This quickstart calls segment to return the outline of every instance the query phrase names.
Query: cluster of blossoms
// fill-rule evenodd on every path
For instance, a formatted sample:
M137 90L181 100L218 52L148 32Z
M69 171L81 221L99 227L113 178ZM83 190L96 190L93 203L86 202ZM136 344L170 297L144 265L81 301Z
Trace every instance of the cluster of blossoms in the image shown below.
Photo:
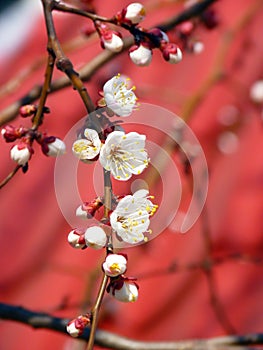
M132 245L148 241L147 234L151 234L150 225L150 218L156 211L158 206L152 203L153 197L149 195L148 190L141 189L132 194L119 197L113 194L111 200L111 208L107 220L103 219L98 225L90 226L86 229L73 229L68 236L68 242L74 248L82 250L88 248L99 249L106 248L107 256L102 265L102 269L109 280L106 290L112 297L123 302L135 302L138 297L138 286L135 278L125 276L127 265L127 255L113 253L113 235L120 241ZM121 76L117 75L104 84L102 96L98 103L98 107L104 106L103 113L107 114L103 120L106 125L112 125L105 130L96 130L91 127L84 127L79 133L78 138L72 145L73 154L85 163L98 161L105 170L115 179L121 181L126 181L134 175L138 175L147 167L149 160L145 146L146 136L135 132L126 133L116 124L111 124L109 120L112 115L127 117L137 108L137 98L134 93L135 87L129 87L129 80ZM104 197L97 197L91 201L82 203L76 210L76 216L85 219L93 218L104 204ZM81 334L90 321L88 315L82 315L68 323L67 331L74 337Z
M138 298L138 290L139 288L136 282L135 283L136 279L132 277L127 277L124 275L127 269L127 263L128 257L124 254L112 254L114 253L108 255L102 265L102 268L106 276L108 276L110 280L107 287L107 292L111 295L117 300L123 302L135 302ZM91 322L91 317L90 313L85 315L81 315L74 319L69 322L67 326L67 332L73 337L77 337L83 334L85 329Z
M34 152L32 145L34 140L38 143L41 147L42 152L47 156L55 157L61 154L65 153L66 147L63 141L55 136L49 136L45 133L41 133L36 130L24 127L25 126L15 127L11 125L6 125L1 131L2 136L7 143L16 142L16 144L11 148L10 153L11 159L15 161L18 165L22 166L24 171L28 170L27 169L28 162ZM23 118L34 115L37 109L36 105L25 105L20 108L20 114Z
M176 43L170 43L166 33L157 28L146 30L138 25L144 20L146 13L144 6L140 3L131 3L116 14L113 19L113 23L128 30L134 37L135 44L129 49L129 55L132 62L139 66L147 66L152 62L153 49L158 48L162 53L164 59L171 63L179 63L182 59L182 52ZM95 23L96 28L101 40L101 47L112 52L120 52L123 48L123 42L121 33L113 30L106 24L98 22Z

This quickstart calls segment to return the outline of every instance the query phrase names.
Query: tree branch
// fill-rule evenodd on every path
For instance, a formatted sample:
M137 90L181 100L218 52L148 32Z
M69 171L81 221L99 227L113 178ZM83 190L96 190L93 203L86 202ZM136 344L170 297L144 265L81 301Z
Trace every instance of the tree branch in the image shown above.
M134 340L101 330L97 330L95 337L95 344L109 349L126 350L204 350L219 349L237 346L263 345L263 333L259 333L236 336L224 336L207 339L164 342L146 342ZM22 307L1 303L0 304L0 319L2 319L19 322L30 326L36 329L41 328L48 329L69 335L66 331L66 326L69 320L70 319L61 318L52 316L46 313L31 311ZM80 336L79 339L88 340L90 332L88 328L87 328L83 335Z
M94 74L103 66L110 61L116 56L120 54L129 49L129 47L134 43L134 39L131 35L130 37L124 38L124 45L123 49L121 53L113 53L106 50L102 51L99 55L89 62L79 70L79 76L82 81L89 81ZM217 0L205 0L201 2L196 4L164 22L155 26L164 31L168 31L172 29L177 25L183 22L199 15L207 8ZM41 86L37 86L32 88L26 95L19 100L10 105L6 108L0 112L0 126L12 120L17 116L19 109L22 105L32 103L40 97L41 90ZM51 84L50 89L50 93L60 90L71 85L71 80L67 77L63 77L56 80Z

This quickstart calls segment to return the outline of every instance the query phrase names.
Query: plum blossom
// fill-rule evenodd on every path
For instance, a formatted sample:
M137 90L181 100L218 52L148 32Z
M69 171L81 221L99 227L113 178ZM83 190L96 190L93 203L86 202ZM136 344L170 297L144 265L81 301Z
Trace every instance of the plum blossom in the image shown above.
M149 66L152 60L152 49L146 46L146 45L141 44L138 46L139 45L134 45L130 48L129 53L130 59L131 57L132 62L138 66Z
M118 180L125 181L129 179L133 174L139 174L147 167L149 159L148 160L148 155L145 149L145 135L138 134L137 132L131 132L127 134L121 131L115 131L110 133L101 149L99 160L102 166L108 171L110 171L114 178Z
M113 112L119 116L126 117L132 113L133 109L137 107L137 98L133 91L135 90L135 86L129 88L129 78L125 78L119 74L112 78L104 84L103 89L104 99L106 104Z
M138 298L138 289L139 289L138 285L134 282L136 279L128 277L120 276L112 279L109 284L107 288L107 292L119 301L124 302L135 302Z
M79 139L74 142L72 148L73 154L79 158L81 160L85 162L86 161L92 160L97 157L100 151L101 146L101 142L99 138L99 136L96 130L90 129L86 128L88 129L85 129L84 134L86 138L84 139Z
M176 44L172 43L167 43L162 49L163 56L165 60L172 64L179 63L182 59L183 57L182 52L178 46Z
M104 271L107 276L111 277L115 277L124 273L126 273L125 272L127 268L127 260L124 255L118 254L110 254L106 257L105 261L102 266Z
M137 24L141 22L145 17L146 13L144 6L140 3L131 3L125 8L125 12L124 19L129 21L133 24Z
M90 227L86 230L84 235L85 241L87 246L92 248L95 249L99 249L104 248L107 242L107 236L105 232L101 227L97 226L93 226L91 227Z
M57 156L65 153L66 151L66 146L64 142L60 139L56 137L52 136L46 136L48 137L44 137L41 143L41 147L44 154L48 156L57 157Z
M90 315L81 315L74 319L72 320L68 323L66 328L68 333L73 337L75 337L75 338L83 334L85 327L89 325L90 323Z
M84 237L84 232L81 230L75 229L71 231L70 232L68 235L68 242L73 248L78 249L82 249L86 248L85 238Z
M146 190L138 190L132 195L128 195L121 199L118 204L116 208L112 213L110 217L110 221L112 229L116 232L117 236L124 241L131 244L135 244L144 240L145 240L144 233L149 232L150 218L155 212L158 206L153 204L150 200L148 194L150 193Z
M106 34L108 35L101 36L101 41L102 47L112 52L119 52L122 50L123 46L123 41L120 36L116 33L112 31L111 31Z
M33 152L32 148L26 143L24 142L20 142L19 144L15 145L11 148L10 155L12 160L13 160L19 165L24 166L29 160L30 159Z

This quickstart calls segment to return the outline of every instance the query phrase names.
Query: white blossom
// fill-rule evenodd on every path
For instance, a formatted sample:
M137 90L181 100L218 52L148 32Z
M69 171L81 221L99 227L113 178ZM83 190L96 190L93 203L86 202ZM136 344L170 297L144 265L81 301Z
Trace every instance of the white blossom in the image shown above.
M178 46L176 44L172 43L167 43L163 49L163 55L164 59L170 63L174 64L179 63L182 59L183 57L182 52Z
M50 156L55 157L66 152L66 146L64 142L61 139L57 138L56 137L55 141L47 144L48 148L48 150L47 155Z
M112 213L110 217L110 221L112 229L116 232L117 236L121 238L124 241L131 244L135 244L144 240L145 240L144 233L149 232L150 218L155 212L158 206L153 204L150 200L148 194L149 194L147 190L138 190L132 195L126 196L120 200L116 208Z
M103 87L104 99L107 106L115 113L119 116L126 117L130 115L135 107L137 107L137 98L133 91L135 90L135 86L129 87L129 78L125 78L119 74L105 83Z
M85 209L84 211L82 205L80 205L76 210L76 216L83 219L87 219L87 212Z
M111 33L111 36L107 35L107 37L103 36L101 38L103 47L108 50L112 52L119 52L122 50L123 46L123 40L117 35L113 33Z
M130 59L131 57L132 62L138 66L149 66L152 60L152 50L142 44L138 45L140 46L134 45L134 46L130 48L129 53Z
M141 135L135 132L131 132L127 134L123 132L119 131L115 131L110 133L106 140L105 144L102 146L99 159L101 164L106 170L111 172L111 173L115 179L123 181L127 180L134 174L139 174L147 167L148 163L148 155L145 149L145 135Z
M84 139L79 139L74 142L72 148L73 154L83 161L88 161L94 159L99 154L101 146L101 142L98 134L95 130L86 128L88 129L85 129L84 134L86 138Z
M144 6L140 3L132 3L126 7L126 11L125 16L124 18L130 21L131 21L132 24L137 24L141 22L145 17L146 13Z
M19 165L23 166L28 162L31 157L31 153L29 148L26 144L22 143L15 145L11 148L10 155L12 160L13 160Z
M109 292L113 297L119 301L124 302L135 302L138 298L138 290L137 286L133 283L127 282L123 282L122 288L118 289L111 288Z
M93 226L91 227L90 227L86 230L84 235L86 244L87 246L92 248L95 249L99 249L104 248L107 242L107 236L105 232L101 227L97 226Z
M85 240L84 241L84 236L83 232L81 232L77 230L72 230L68 235L68 242L73 248L78 249L82 249L86 247Z
M127 268L127 260L123 255L119 254L110 254L106 257L105 261L102 266L104 271L106 275L111 277L115 277L124 273L126 273L125 272Z
M258 103L262 103L263 101L263 80L256 80L252 85L250 89L250 97L253 102Z

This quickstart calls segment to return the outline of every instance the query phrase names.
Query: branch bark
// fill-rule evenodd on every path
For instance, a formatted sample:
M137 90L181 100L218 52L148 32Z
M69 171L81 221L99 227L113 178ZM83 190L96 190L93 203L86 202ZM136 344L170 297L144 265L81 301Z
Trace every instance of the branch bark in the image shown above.
M167 342L150 342L138 341L124 337L102 330L97 330L95 337L95 344L105 348L121 350L213 350L226 349L230 348L235 349L237 345L243 347L253 345L263 345L263 333L259 333L240 335L234 335L217 337L208 339L175 341ZM65 329L69 319L55 317L46 313L31 311L20 306L16 306L0 303L0 319L19 322L20 323L28 325L36 329L41 328L59 332L69 336ZM82 334L78 339L89 340L90 330L87 328L83 335Z

